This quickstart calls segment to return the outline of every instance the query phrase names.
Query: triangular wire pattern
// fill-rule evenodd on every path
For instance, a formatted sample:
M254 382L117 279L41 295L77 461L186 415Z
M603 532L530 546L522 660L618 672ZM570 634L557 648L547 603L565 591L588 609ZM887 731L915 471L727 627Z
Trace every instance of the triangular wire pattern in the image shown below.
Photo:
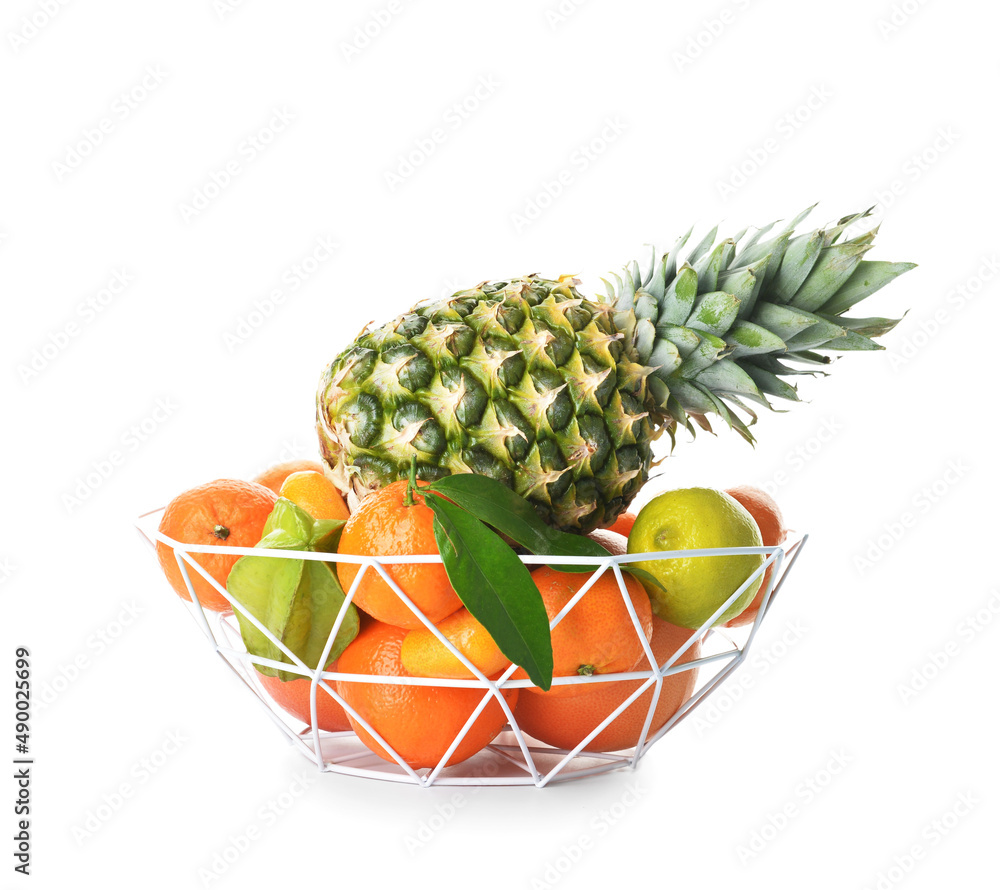
M156 530L160 509L140 516L135 525L151 547L159 540L172 548L192 601L184 602L218 654L249 689L286 739L321 771L419 785L532 785L537 787L619 769L636 769L643 756L726 680L743 661L776 595L809 535L793 535L777 547L715 549L601 557L560 557L560 562L594 566L591 576L549 624L555 628L605 572L612 572L643 650L645 668L622 673L554 679L555 685L630 680L643 681L573 749L556 748L534 740L521 730L502 690L532 686L528 679L510 679L517 666L512 664L496 681L487 677L428 619L386 571L385 565L440 562L440 556L400 557L349 557L332 554L245 548L191 546L172 540ZM475 679L456 679L354 675L309 668L193 560L192 554L222 550L244 555L304 558L361 564L329 636L319 665L323 665L364 573L375 571L446 648L474 675ZM657 663L625 586L621 566L639 560L740 554L764 554L762 566L662 664ZM481 688L483 696L435 768L413 769L336 690L336 681ZM311 726L303 726L271 700L257 679L255 664L277 667L310 678ZM291 665L247 654L233 612L206 613L191 582L190 569L198 573L291 660ZM638 743L631 749L619 752L593 752L585 747L651 687L653 691ZM758 614L748 628L738 628L736 636L746 635L741 646L732 639L730 629L713 629L711 625L767 567L772 567ZM478 754L451 766L444 766L492 698L498 702L509 722L502 732ZM330 733L317 728L317 696L329 695L378 742L393 760L382 760L352 732ZM689 698L652 735L648 733L665 677L694 670L698 679ZM689 647L710 643L719 650L684 663L677 663ZM551 557L525 556L521 560L529 565L545 564Z

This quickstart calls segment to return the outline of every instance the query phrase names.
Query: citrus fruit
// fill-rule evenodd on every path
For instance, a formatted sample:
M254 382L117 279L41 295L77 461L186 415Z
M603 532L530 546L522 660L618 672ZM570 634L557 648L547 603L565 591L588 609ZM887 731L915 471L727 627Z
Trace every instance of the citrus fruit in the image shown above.
M784 542L787 532L779 506L768 493L754 486L744 485L729 489L725 491L745 507L757 523L764 546L775 546ZM773 568L773 563L766 568L762 582L752 602L740 614L726 622L726 627L737 627L751 623L755 618L761 605Z
M627 537L631 531L636 519L637 514L632 512L625 512L620 515L611 526L608 527L608 530L621 534Z
M267 676L257 671L257 678L271 699L287 712L302 722L311 726L310 694L311 678L305 677L284 681L277 677ZM319 730L334 732L350 730L351 728L347 715L343 707L319 685L316 692L317 722ZM334 680L326 680L327 685L336 689ZM337 670L336 662L326 669L332 671Z
M254 547L260 539L266 522L277 499L273 491L259 484L242 480L220 479L196 487L180 494L167 505L159 525L159 531L176 541L187 544L227 547ZM227 552L190 554L192 558L203 567L220 586L225 587L231 568L241 556ZM198 598L204 608L218 612L230 610L230 603L195 568L187 566L188 574ZM171 585L182 598L191 601L190 595L171 547L158 541L156 547L159 562Z
M376 556L438 554L433 530L433 513L416 491L409 506L406 502L408 481L400 480L369 495L346 522L341 537L337 554ZM385 572L434 624L463 606L450 583L444 566L439 563L384 565ZM404 603L374 568L370 566L362 576L353 603L380 621L409 629L425 627L418 616ZM338 575L344 590L349 591L359 571L359 564L338 562Z
M317 461L300 459L295 459L274 464L252 480L278 493L285 479L294 472L309 471L324 472L324 466Z
M376 683L339 679L336 690L406 763L416 769L436 766L487 693L485 689ZM338 670L344 673L392 677L409 677L402 664L400 652L406 629L372 620L338 658ZM495 738L507 723L506 715L496 698L491 698L449 758L447 765L458 763L472 756ZM351 725L363 743L382 759L394 760L381 744L349 713ZM517 689L503 694L512 709L517 702Z
M510 664L486 629L467 609L463 607L435 624L445 637L483 673L490 676L503 672ZM463 679L472 679L476 676L446 648L429 629L423 627L409 630L400 647L402 664L408 673L415 676Z
M708 488L685 488L664 492L645 505L639 513L628 540L628 553L644 553L656 551L762 546L760 531L750 513L734 498L722 491ZM654 612L671 623L688 628L699 628L764 562L763 554L678 557L638 562L637 566L653 575L663 587L649 590ZM761 583L759 575L713 624L722 624L739 614L753 599Z
M279 495L291 501L306 511L314 520L345 520L349 518L349 511L345 502L337 488L323 471L304 470L291 473L284 481L279 490Z
M553 677L590 676L631 670L645 653L613 571L608 569L593 583L582 597L551 631L553 658ZM564 573L544 566L531 576L539 591L551 622L582 587L590 581L591 573ZM646 640L650 639L652 614L649 598L641 584L632 576L623 574L627 592ZM549 691L532 688L525 689L526 693L548 697L565 697L583 694L588 688L587 684L553 685Z
M637 680L621 680L589 685L585 694L566 698L551 698L535 695L521 695L513 715L522 731L554 747L572 750L581 742L645 681ZM651 703L655 686L651 687L636 699L593 739L585 747L591 751L615 751L633 747L637 744ZM652 737L692 695L696 684L696 669L665 676L646 738ZM650 645L658 666L663 665L692 634L690 629L676 627L653 615ZM678 660L678 665L695 660L700 656L700 644L696 642ZM648 670L648 662L644 661L633 670Z

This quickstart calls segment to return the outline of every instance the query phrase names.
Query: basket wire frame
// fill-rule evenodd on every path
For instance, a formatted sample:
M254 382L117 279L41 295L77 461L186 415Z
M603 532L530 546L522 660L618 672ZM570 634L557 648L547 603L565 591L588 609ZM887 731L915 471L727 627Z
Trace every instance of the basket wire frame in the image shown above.
M553 678L553 686L629 680L643 680L606 718L572 749L556 748L531 739L520 729L503 691L534 686L529 679L511 679L518 666L511 664L496 681L486 676L430 621L387 572L386 565L442 563L439 554L419 556L363 556L227 546L185 544L169 538L155 527L162 508L139 516L136 529L153 549L158 541L171 548L192 602L186 604L215 650L256 697L288 742L322 771L420 785L544 785L623 768L635 769L648 750L693 710L743 662L760 625L809 535L792 535L779 546L666 551L603 557L558 557L558 564L594 566L590 577L549 624L554 629L607 571L613 574L644 653L645 669L609 674ZM327 665L332 646L364 574L375 571L446 648L472 673L474 679L394 677L326 671L306 665L193 558L194 553L220 553L352 563L360 566L331 629L318 665ZM621 566L645 560L763 554L763 564L662 664L658 665L625 586ZM336 681L472 688L483 690L483 696L434 768L415 769L337 692ZM310 726L297 731L301 723L274 704L257 679L253 665L267 666L310 678ZM651 687L653 692L639 738L634 748L621 752L594 752L585 747ZM504 730L481 753L449 767L447 762L492 699L497 701L508 721ZM759 609L741 646L724 627L712 628L712 624L772 565ZM681 672L714 669L660 728L648 734L665 679ZM379 743L392 760L384 760L367 748L353 732L329 732L318 729L317 698L321 688ZM239 612L292 662L286 663L246 653L234 612ZM204 610L191 579L191 568L231 604L233 611L215 613ZM697 643L722 649L679 664L679 660ZM553 556L521 556L527 566L553 564Z

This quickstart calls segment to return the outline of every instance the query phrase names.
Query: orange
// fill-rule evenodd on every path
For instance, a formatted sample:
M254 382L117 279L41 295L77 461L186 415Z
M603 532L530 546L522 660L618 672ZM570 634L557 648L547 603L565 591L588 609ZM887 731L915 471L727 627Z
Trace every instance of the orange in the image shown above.
M584 676L630 671L643 656L644 651L613 572L608 568L552 630L553 677ZM544 566L531 576L540 591L550 622L589 580L592 573L566 573ZM641 584L632 576L623 574L627 591L645 637L649 641L652 631L652 613L649 598ZM564 697L584 694L589 687L585 684L554 685L546 692L536 688L527 688L529 694L547 697Z
M344 526L337 554L376 556L437 554L438 550L433 531L433 512L415 492L409 507L405 503L408 481L400 480L368 495ZM463 606L450 583L444 566L438 563L384 565L385 572L430 620L436 623ZM425 627L417 616L372 567L366 570L355 593L354 604L380 621L409 629ZM345 592L349 590L359 571L358 565L340 561L337 565L338 576Z
M279 706L305 724L311 725L310 694L311 678L304 677L283 681L277 677L266 676L258 671L256 676L267 693ZM321 687L316 692L317 719L319 729L331 732L346 731L351 729L347 715L342 706ZM331 671L338 670L336 661L326 669ZM334 680L326 680L327 685L336 689Z
M310 471L323 472L325 468L322 464L312 460L296 459L274 464L256 477L254 481L278 493L285 479L292 473L302 471Z
M448 616L435 625L478 669L488 676L499 675L512 664L503 654L487 630L465 607ZM411 629L406 635L401 646L401 656L403 667L413 676L463 679L474 679L475 675L458 660L436 637L428 628ZM528 677L526 672L519 668L511 676L515 678Z
M753 517L760 529L763 546L773 546L783 543L787 533L779 506L767 492L750 485L744 485L725 490L728 494L738 501ZM761 585L754 598L744 611L726 623L727 627L743 626L754 621L761 605L773 567L773 562L765 571Z
M627 537L629 534L637 518L637 513L625 512L618 516L618 517L612 525L608 526L608 530L616 532Z
M256 483L229 479L219 479L184 492L168 503L159 525L159 531L176 541L188 544L228 547L254 547L261 538L264 526L277 499L277 495L269 489ZM224 588L230 571L241 555L221 552L190 554L204 569ZM191 566L186 566L195 591L203 607L218 612L230 610L230 603ZM158 541L156 547L159 563L174 589L183 599L192 600L171 547Z
M408 685L341 680L337 682L337 691L352 708L356 710L403 760L415 769L436 766L486 694L485 689ZM338 659L338 670L345 673L393 677L409 676L401 662L401 646L407 633L405 629L374 621L365 626ZM506 725L506 715L496 698L491 698L450 757L447 765L458 763L472 756L492 741ZM394 761L391 755L349 714L351 725L363 743L381 758ZM511 709L517 704L517 689L503 693Z
M521 695L514 716L522 731L554 747L572 750L645 681L639 680L623 680L597 684L593 689L588 685L586 694L565 698L551 698L535 695ZM615 751L634 747L638 742L656 687L651 687L636 699L585 747L590 751ZM697 669L665 676L646 738L651 738L694 693ZM694 633L691 629L677 627L653 615L652 621L652 637L650 645L659 667ZM700 643L695 643L677 662L683 664L700 657ZM635 666L634 670L648 670L648 662Z
M291 501L306 511L314 520L347 520L350 514L347 506L340 492L326 474L322 471L304 470L291 473L284 481L279 490L279 495Z

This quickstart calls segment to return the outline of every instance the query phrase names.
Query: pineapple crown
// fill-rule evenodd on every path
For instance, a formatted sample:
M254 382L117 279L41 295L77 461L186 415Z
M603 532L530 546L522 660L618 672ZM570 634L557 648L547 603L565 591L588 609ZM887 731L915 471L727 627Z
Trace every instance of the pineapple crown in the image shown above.
M874 339L892 329L900 319L846 317L842 314L916 264L864 260L879 226L849 238L851 227L870 216L873 208L844 217L826 227L799 234L794 231L814 208L813 204L764 241L780 221L716 242L717 225L680 261L679 256L692 234L691 228L656 262L655 251L644 273L635 260L604 284L615 309L615 326L624 332L639 362L648 369L650 394L673 441L678 424L695 433L691 420L711 432L708 414L716 414L751 443L753 438L748 427L757 417L748 402L774 410L769 397L798 400L796 388L782 378L803 374L824 374L819 368L832 360L822 352L883 349ZM735 406L748 414L749 423L736 414Z

